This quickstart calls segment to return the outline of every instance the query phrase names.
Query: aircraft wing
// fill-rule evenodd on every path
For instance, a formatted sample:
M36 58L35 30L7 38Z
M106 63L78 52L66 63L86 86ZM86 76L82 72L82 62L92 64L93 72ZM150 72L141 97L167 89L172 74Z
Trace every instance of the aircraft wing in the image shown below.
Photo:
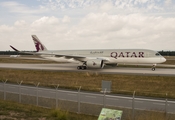
M55 53L55 57L64 57L68 59L71 59L72 58L79 61L83 62L86 57L73 55L62 55L58 54L60 55L56 54Z
M85 61L83 59L87 58L86 57L74 55L65 55L52 53L46 52L25 52L21 51L10 45L11 48L15 51L19 53L27 54L38 55L52 55L56 57L64 57L68 59L74 58L76 60L81 61Z
M26 52L20 51L14 47L10 45L11 48L17 52L26 54L39 55L51 55L55 57L64 57L68 59L71 59L72 58L79 61L84 62L85 62L87 57L83 56L73 55L69 55L57 54L45 51L41 52ZM95 59L100 59L105 61L109 61L106 59L102 58L99 57Z
M64 55L64 54L47 53L47 52L36 53L35 55L51 55L55 57L63 57L68 59L72 59L72 58L81 62L84 62L87 61L88 57L85 56L78 56L78 55ZM105 59L100 57L93 58L93 59L100 59L104 61L109 61L108 59ZM92 58L91 59L92 59Z

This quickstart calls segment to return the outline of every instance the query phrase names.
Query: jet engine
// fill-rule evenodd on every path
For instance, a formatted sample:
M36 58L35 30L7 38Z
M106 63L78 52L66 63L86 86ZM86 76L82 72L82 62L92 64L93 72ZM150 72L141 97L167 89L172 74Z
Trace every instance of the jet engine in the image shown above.
M97 59L92 59L87 61L86 60L86 64L87 68L95 68L100 69L98 68L103 68L104 66L103 60Z

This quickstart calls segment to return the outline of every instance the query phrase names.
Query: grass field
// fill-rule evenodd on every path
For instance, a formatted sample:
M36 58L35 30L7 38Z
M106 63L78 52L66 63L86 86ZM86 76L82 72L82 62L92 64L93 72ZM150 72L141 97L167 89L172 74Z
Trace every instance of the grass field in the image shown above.
M12 58L8 57L10 58L5 57L4 59L4 57L0 57L0 63L29 63L33 64L38 63L38 64L47 63L56 63L58 62L44 60L34 60L28 59L24 59L20 58L22 59L18 58ZM38 58L38 57L37 56L37 58Z
M168 64L175 65L175 56L166 56L165 59L166 57L166 62L162 63L164 64Z
M14 102L0 100L0 120L97 120L97 118L96 116L80 115L82 114L71 113L64 111L62 111L58 109L49 109L35 106L31 105L27 105L21 104Z
M129 75L107 74L102 74L86 72L70 72L46 71L22 70L4 69L0 69L0 80L6 80L7 78L8 82L11 82L16 83L23 80L23 84L29 84L33 85L39 82L40 82L40 86L55 87L53 86L59 84L60 88L77 89L80 85L82 88L82 90L99 91L101 91L101 81L103 80L107 80L112 81L112 92L114 93L127 94L132 94L134 90L135 92L136 90L136 95L150 96L161 97L165 97L166 92L168 94L168 98L175 98L175 77L165 76L151 76Z
M23 80L23 84L30 84L34 85L39 81L41 86L46 86L53 87L58 84L63 88L76 89L81 85L83 90L100 91L101 89L101 81L103 80L107 80L112 81L112 92L114 93L127 94L132 94L134 90L135 92L136 90L136 95L152 96L159 97L165 97L166 92L167 93L169 98L175 98L175 77L168 77L150 76L128 75L118 75L112 74L114 75L101 74L90 72L83 73L79 72L72 72L42 71L22 70L0 69L0 80L4 80L8 79L8 82L12 82L15 83ZM56 63L51 61L32 60L28 60L12 58L0 58L0 63ZM175 57L167 57L168 61L166 62L171 62L168 60L172 60L174 62Z
M0 100L0 120L97 120L98 118L98 116L85 115L81 114L71 113L66 111L62 111L58 109L49 109L35 106L31 105L21 104L14 102L10 101L6 101ZM174 120L174 116L168 116L166 119L166 114L161 112L154 112L142 111L140 114L140 112L135 115L135 120ZM131 116L129 115L127 116L125 116L125 120L133 120Z

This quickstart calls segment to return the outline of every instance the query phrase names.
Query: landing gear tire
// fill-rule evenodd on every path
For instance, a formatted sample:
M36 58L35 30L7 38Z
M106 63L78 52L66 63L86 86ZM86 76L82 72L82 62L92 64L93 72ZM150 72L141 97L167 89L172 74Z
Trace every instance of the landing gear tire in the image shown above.
M85 69L83 65L81 68L83 71Z
M153 66L152 71L155 71L155 67L154 68Z
M77 68L78 70L82 69L81 66L78 66Z
M83 70L87 68L86 66L78 66L77 68L78 70L82 69Z
M84 66L83 65L84 69L88 69L86 68L88 67Z

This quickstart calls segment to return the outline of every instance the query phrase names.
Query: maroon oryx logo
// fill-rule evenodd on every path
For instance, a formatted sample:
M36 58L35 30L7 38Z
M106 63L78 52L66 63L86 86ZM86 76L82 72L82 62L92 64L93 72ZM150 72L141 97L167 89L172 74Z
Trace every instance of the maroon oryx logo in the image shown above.
M44 50L44 47L43 46L36 38L32 37L34 41L37 52L41 50Z

